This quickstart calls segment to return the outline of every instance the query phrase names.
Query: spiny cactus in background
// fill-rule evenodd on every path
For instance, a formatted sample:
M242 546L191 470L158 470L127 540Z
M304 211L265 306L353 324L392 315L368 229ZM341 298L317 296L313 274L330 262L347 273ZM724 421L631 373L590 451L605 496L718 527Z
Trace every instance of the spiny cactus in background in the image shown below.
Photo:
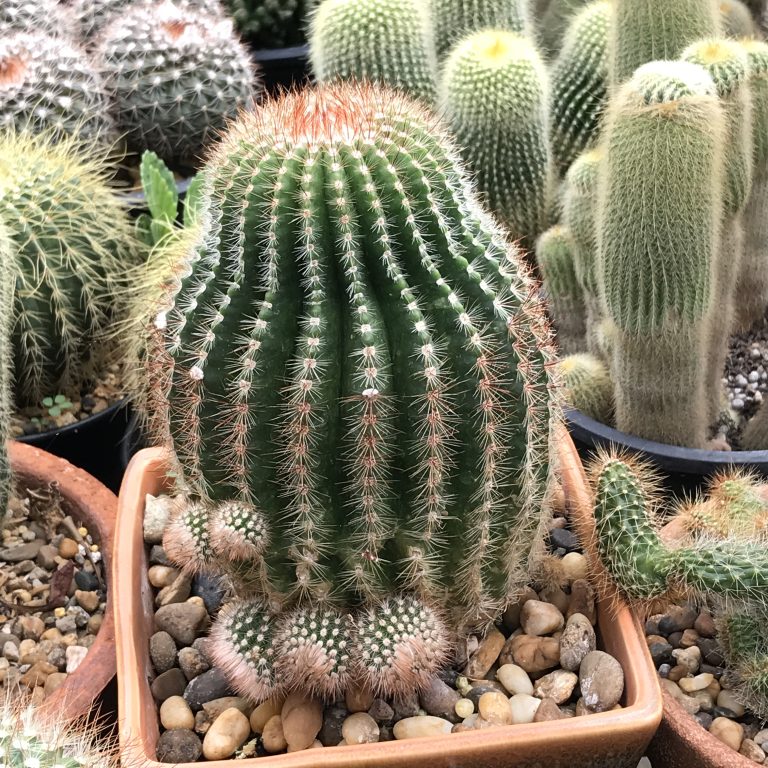
M719 5L721 20L722 31L726 36L734 38L750 38L758 35L759 31L756 23L749 8L740 0L720 0Z
M596 356L602 356L603 352L599 339L599 327L602 321L596 263L598 246L596 221L597 205L598 175L603 154L599 148L581 154L572 164L566 176L562 221L571 233L574 249L573 253L575 273L582 290L585 307L587 351Z
M748 84L752 105L752 140L754 165L752 187L743 216L744 224L744 256L736 290L738 301L736 307L738 326L743 329L748 328L763 316L768 306L768 129L768 45L755 39L740 43L747 54L748 74Z
M0 126L39 131L53 130L67 134L77 135L84 140L109 140L112 126L108 116L109 103L101 79L85 54L65 40L38 33L10 34L0 37Z
M704 447L708 425L708 366L725 364L709 358L714 274L718 274L723 214L723 190L726 179L722 159L727 127L715 84L703 68L687 62L655 62L642 66L612 99L607 119L598 194L598 278L605 311L617 328L612 373L616 390L616 421L619 430L652 440L690 447Z
M522 238L529 249L548 225L554 198L554 176L548 137L547 115L549 92L546 69L534 45L529 39L510 32L487 30L465 38L451 52L444 66L439 98L440 108L458 141L462 155L476 177L479 189L486 197L490 208L508 227L513 237Z
M529 36L533 35L533 21L529 7L531 0L432 0L431 9L435 34L435 43L439 58L444 58L459 40L471 34L487 29L510 31Z
M759 409L747 423L743 430L741 438L741 445L742 449L751 451L762 450L768 450L768 407L761 405Z
M240 33L247 37L252 45L264 48L276 48L304 43L310 12L319 4L320 0L227 0L228 7Z
M613 420L614 406L613 383L608 369L601 359L589 354L574 354L563 358L558 366L566 401L572 407L603 424L611 425Z
M36 33L74 38L76 34L76 28L73 17L69 9L55 0L4 0L0 7L0 36L5 36L16 33Z
M12 359L10 349L11 345L12 311L14 282L12 276L12 260L11 243L4 226L0 222L0 525L5 517L9 495L11 472L5 443L10 437L10 423L12 408Z
M216 634L231 669L253 669L268 686L249 691L260 699L270 687L266 668L288 650L269 650L271 613L292 617L292 609L334 609L356 616L350 658L362 663L372 689L392 694L410 689L441 665L436 651L446 633L438 605L451 606L456 622L487 625L524 582L541 540L543 499L549 474L548 439L557 404L550 377L552 355L543 305L517 251L478 204L449 139L428 111L402 95L368 85L346 83L286 95L236 122L205 168L205 217L195 246L179 255L183 268L155 322L158 346L149 367L151 409L166 421L160 436L171 443L190 489L211 503L236 500L247 509L221 526L215 513L180 513L165 536L174 560L210 567L235 557L235 573L251 577L263 606L247 616L233 608ZM258 519L259 541L270 541L259 556L252 545ZM312 674L314 691L326 688L324 673ZM257 636L264 647L257 653L247 638Z
M127 213L107 184L113 169L90 148L88 152L71 137L52 144L47 137L5 131L0 138L0 218L5 224L11 242L13 279L15 283L12 338L16 403L20 406L37 403L51 393L79 392L88 372L112 349L103 338L110 324L118 319L115 310L127 271L141 257Z
M397 89L432 104L436 97L438 70L429 7L423 0L325 0L311 17L310 57L313 73L319 84L343 80L369 81Z
M552 93L550 108L551 144L557 169L562 176L579 154L597 142L600 119L606 106L608 77L608 46L612 15L611 3L603 0L590 4L575 17L562 44L562 48L554 64L551 77Z
M718 0L681 0L677 3L666 0L615 0L610 49L610 68L611 84L617 86L628 80L639 66L652 61L678 58L688 45L699 39L716 36L720 30L720 18Z
M724 155L725 171L723 202L724 214L719 257L715 260L713 276L714 302L718 312L710 328L706 393L708 400L708 419L711 424L717 420L724 400L722 381L731 333L735 330L737 301L735 291L744 261L744 238L743 213L751 192L753 171L752 120L752 104L749 91L747 54L736 41L706 39L689 46L683 53L681 59L703 67L714 81L726 119L726 131L721 151Z
M573 239L568 229L560 225L555 225L540 236L536 243L535 254L547 294L550 309L556 330L557 343L561 354L571 354L586 350L585 310L583 293L575 273Z
M591 0L551 0L544 13L538 16L537 30L538 34L538 41L541 49L547 56L556 57L561 50L563 39L577 15Z
M165 160L192 164L228 121L240 111L252 107L259 83L247 51L234 34L231 20L185 8L172 2L163 2L158 5L139 5L115 17L100 36L94 55L107 87L114 99L114 116L118 130L125 135L129 148L134 151L153 150Z
M123 14L140 5L150 6L157 3L153 0L74 0L71 7L78 26L80 39L90 47L98 35L110 22L115 16ZM214 16L222 16L224 12L219 0L174 0L175 4L181 8L195 10L207 13Z
M763 539L732 536L725 539L685 542L674 548L668 547L659 536L654 520L661 496L655 491L652 477L642 465L633 465L620 458L603 455L598 458L593 468L594 508L597 547L602 563L619 588L632 600L645 600L665 596L680 590L689 590L699 595L714 595L727 599L740 599L765 603L768 596L768 556Z

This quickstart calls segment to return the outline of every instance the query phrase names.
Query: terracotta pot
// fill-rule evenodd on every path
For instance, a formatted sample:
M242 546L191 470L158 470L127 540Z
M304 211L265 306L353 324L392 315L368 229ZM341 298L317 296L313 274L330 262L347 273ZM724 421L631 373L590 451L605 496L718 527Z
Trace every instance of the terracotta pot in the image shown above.
M566 720L485 730L439 737L307 751L243 761L217 761L206 764L212 768L256 767L313 768L319 765L341 768L408 768L422 763L434 768L494 766L498 768L635 768L661 719L661 699L655 673L642 633L627 607L602 601L599 605L599 635L602 646L623 664L626 679L624 709ZM142 450L130 463L120 494L117 530L122 556L115 559L113 573L117 635L120 735L123 761L152 768L160 768L155 750L159 734L157 708L150 691L151 670L148 647L153 622L152 593L146 577L147 560L142 528L145 495L166 491L167 456L160 448ZM580 461L567 434L562 441L563 463L572 466L571 473L580 471ZM578 493L583 502L586 492L583 480ZM177 768L193 768L190 763Z
M115 638L111 582L112 551L117 503L115 495L89 474L66 461L35 447L10 440L8 444L9 457L16 482L23 488L42 489L55 485L61 496L64 510L77 522L86 527L99 545L103 556L104 572L108 585L107 600L103 623L96 638L85 659L74 673L70 674L62 686L46 699L42 706L63 719L75 719L90 714L95 702L115 674Z

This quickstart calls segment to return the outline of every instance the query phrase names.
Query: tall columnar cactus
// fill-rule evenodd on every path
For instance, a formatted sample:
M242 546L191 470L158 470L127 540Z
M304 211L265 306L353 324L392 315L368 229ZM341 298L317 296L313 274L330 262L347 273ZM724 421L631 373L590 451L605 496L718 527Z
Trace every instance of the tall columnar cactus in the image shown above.
M530 5L531 0L433 0L431 5L435 35L435 42L439 58L444 58L459 40L471 34L487 29L505 30L532 37L534 31Z
M43 397L60 392L78 392L89 370L108 351L104 336L111 323L119 319L115 314L126 273L139 256L127 212L107 184L113 170L99 157L85 151L73 138L51 144L46 137L7 131L0 138L0 218L5 224L11 243L13 279L15 283L12 342L17 405L38 404Z
M691 447L704 447L708 423L708 365L725 365L709 359L713 288L712 281L719 268L725 179L722 154L728 129L714 82L703 68L687 62L655 62L641 67L612 100L606 127L598 199L598 278L605 310L617 329L612 372L616 389L617 428L652 440Z
M690 46L683 52L682 59L703 67L714 80L726 118L725 143L722 148L725 158L724 217L719 257L714 264L714 301L717 307L717 316L713 317L710 331L707 396L709 401L709 421L714 422L720 413L723 396L722 381L730 336L735 329L737 296L735 292L744 261L744 238L743 213L751 192L753 172L752 107L748 81L748 62L746 53L736 41L705 39Z
M480 191L487 197L489 207L508 227L514 237L522 238L529 248L548 225L554 197L553 169L548 137L547 115L549 100L549 87L546 69L534 45L529 39L510 32L487 30L467 37L453 49L444 66L439 99L440 107L459 142L462 154L470 169L475 173Z
M553 67L550 112L552 150L559 173L563 175L581 152L596 144L601 116L606 107L608 78L608 46L612 15L612 4L606 0L599 0L590 4L574 18Z
M167 1L156 4L140 4L113 18L100 37L94 55L109 90L114 98L114 115L118 130L125 135L129 148L139 152L150 148L169 161L193 163L206 147L238 112L253 105L258 83L248 52L233 32L231 20L193 10Z
M748 70L748 83L752 104L752 138L754 167L752 188L744 213L744 253L743 262L736 290L738 326L748 328L763 316L768 306L768 129L768 45L755 39L740 43L747 54Z
M555 225L540 236L536 243L535 254L547 294L550 309L556 330L558 347L562 354L572 354L586 350L586 334L584 296L575 272L573 239L568 229L560 225Z
M237 500L246 511L227 515L224 526L206 508L178 515L165 538L175 559L208 568L235 558L234 572L256 586L257 602L229 609L216 633L218 653L230 669L258 673L259 687L243 683L258 698L274 688L273 666L288 652L277 629L287 614L292 627L307 620L290 612L316 608L354 614L357 633L349 638L350 657L374 690L391 694L424 682L443 659L438 649L446 633L438 605L448 606L469 623L487 623L523 583L541 537L541 503L547 482L550 420L556 409L544 308L516 250L480 207L443 129L415 101L369 85L340 84L283 96L235 124L204 170L207 182L203 225L194 248L181 254L180 275L156 320L158 350L150 366L153 402L191 490L212 502ZM312 678L314 691L332 692L339 669L330 662Z
M613 383L608 368L602 360L590 354L574 354L563 358L558 367L562 381L565 399L569 405L603 424L612 425L614 406Z
M75 22L70 10L56 0L4 0L0 7L0 37L15 33L25 33L36 32L53 36L74 37L76 33Z
M563 46L563 39L575 18L584 7L589 4L592 0L551 0L544 11L538 18L537 30L539 43L542 50L547 56L556 57Z
M310 55L312 70L318 82L327 83L342 80L368 81L397 89L432 104L435 100L438 76L438 68L429 6L421 0L324 0L311 18Z
M736 38L749 38L758 36L758 28L750 10L741 0L720 0L719 7L721 18L721 24L723 33L729 37Z
M84 53L65 40L36 32L26 33L10 33L6 36L0 36L0 126L39 131L55 131L79 136L87 140L109 140L112 126L108 114L109 104L102 80Z
M12 268L12 258L11 243L4 226L0 222L0 524L5 517L9 495L11 476L6 447L6 442L10 437L10 423L12 408L12 373L11 340L13 292L14 286Z
M616 0L614 4L614 21L611 38L611 60L610 69L611 83L617 86L629 79L638 67L652 61L678 58L688 45L699 39L717 35L720 30L720 21L718 0L681 0L677 3L666 0Z
M305 33L310 13L319 4L320 0L227 0L227 4L241 34L245 35L253 45L264 48L275 48L299 44L305 41Z

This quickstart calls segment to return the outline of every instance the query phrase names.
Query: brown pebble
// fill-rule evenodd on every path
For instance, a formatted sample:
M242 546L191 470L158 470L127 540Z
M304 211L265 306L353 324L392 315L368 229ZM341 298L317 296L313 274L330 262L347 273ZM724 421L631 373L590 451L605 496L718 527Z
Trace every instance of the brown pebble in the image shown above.
M484 720L497 725L507 725L512 723L512 712L510 708L508 697L501 693L495 692L486 692L479 698L478 707L479 714Z
M291 751L297 751L308 748L314 741L323 725L323 707L320 701L304 697L298 694L291 694L286 698L281 713L282 727L286 742Z
M559 641L553 638L523 635L510 638L508 645L500 659L500 664L515 663L529 674L546 671L556 666L560 659L560 648Z
M347 709L350 714L365 712L370 708L374 700L374 696L370 689L365 685L350 685L345 694L345 702Z
M595 592L593 586L585 579L577 579L572 582L570 599L568 608L566 614L566 619L577 613L585 615L590 622L594 627L597 620L597 614L595 604Z
M490 629L488 633L482 641L475 652L470 659L464 671L464 675L470 678L477 679L485 677L498 658L504 646L506 641L503 634L495 627Z
M520 616L523 605L529 600L538 600L538 595L530 586L526 586L521 592L516 602L509 606L505 611L502 618L502 622L507 631L512 632L520 627Z
M694 628L700 637L711 638L716 636L717 632L714 620L711 614L707 611L703 611L698 616L694 624Z
M65 672L55 672L48 675L44 685L44 693L45 697L49 696L65 682L68 676Z
M98 608L100 602L100 598L97 592L93 591L88 591L76 590L74 595L78 604L89 613L94 613Z
M280 715L275 715L268 720L264 727L262 734L262 743L266 752L274 754L284 751L288 745L284 735L282 721Z
M32 665L29 670L22 675L20 679L21 683L31 690L38 686L44 686L49 675L57 673L58 669L50 663L44 661L40 661Z
M78 542L70 538L66 537L61 540L58 550L59 556L65 559L73 559L79 552Z
M268 721L273 717L280 714L285 699L281 697L273 698L261 703L251 712L250 719L250 725L253 732L258 734L262 733Z
M696 646L700 639L699 633L694 629L685 629L683 632L679 645L680 648L684 649Z
M562 719L567 717L560 709L554 699L550 698L543 698L535 713L533 722L545 722Z

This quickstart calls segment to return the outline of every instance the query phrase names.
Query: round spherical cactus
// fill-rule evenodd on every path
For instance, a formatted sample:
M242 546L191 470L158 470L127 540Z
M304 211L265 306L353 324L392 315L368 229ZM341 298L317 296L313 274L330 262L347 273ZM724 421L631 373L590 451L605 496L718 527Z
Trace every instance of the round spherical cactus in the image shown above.
M590 417L608 426L612 424L614 413L614 402L613 383L607 366L602 360L590 354L577 354L564 357L558 367L562 379L565 398L568 404Z
M511 32L488 30L476 33L462 40L451 52L444 66L439 99L440 107L458 140L463 157L476 176L478 187L487 198L490 208L508 227L515 238L523 238L528 246L548 227L554 199L554 175L548 137L548 104L549 86L546 68L531 40Z
M265 48L275 48L300 44L304 42L306 29L311 11L319 4L320 0L227 0L227 4L238 29L249 41L252 45Z
M69 8L55 0L4 0L0 7L0 38L16 33L35 33L72 38L76 38L76 26L74 17Z
M140 152L149 148L168 161L193 165L206 147L238 112L251 107L258 89L258 82L247 51L234 34L231 20L190 9L167 1L156 4L140 4L113 18L99 38L93 55L114 100L113 114L117 128L125 137L130 150Z
M62 38L56 38L40 33L11 33L0 37L0 125L18 130L46 131L80 136L84 140L101 140L106 142L112 139L112 124L109 117L109 103L101 77L83 52Z
M431 104L435 100L438 71L429 6L420 0L325 0L311 17L310 54L313 73L319 83L349 80L367 81L395 88Z

